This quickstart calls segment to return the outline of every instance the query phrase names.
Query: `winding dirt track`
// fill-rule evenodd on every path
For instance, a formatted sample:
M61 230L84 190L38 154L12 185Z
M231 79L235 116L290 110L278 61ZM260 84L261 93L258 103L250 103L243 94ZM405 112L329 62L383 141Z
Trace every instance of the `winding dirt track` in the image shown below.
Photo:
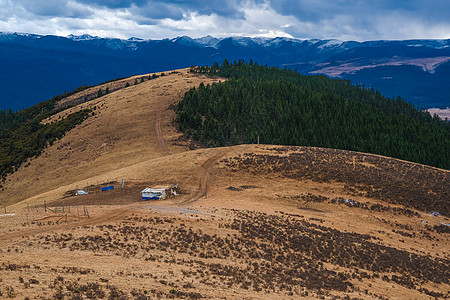
M164 138L162 133L161 126L161 115L162 113L161 108L158 108L156 112L155 125L155 130L157 139L159 144L164 151L166 155L169 155L170 153L168 149Z
M185 200L177 204L182 205L191 204L195 202L199 199L203 197L207 197L208 184L208 180L210 175L210 169L214 164L219 159L225 155L229 150L225 149L220 149L218 153L211 157L206 160L200 167L197 172L199 184L196 193L192 197Z
M221 149L218 153L208 159L204 162L202 164L197 172L199 184L196 193L190 198L184 200L184 201L177 203L179 205L184 205L193 203L202 197L207 197L207 193L209 174L209 170L212 165L227 152L225 149ZM166 156L171 154L169 150L162 132L161 120L162 110L160 105L156 112L155 123L155 131L158 142L161 148L164 152Z

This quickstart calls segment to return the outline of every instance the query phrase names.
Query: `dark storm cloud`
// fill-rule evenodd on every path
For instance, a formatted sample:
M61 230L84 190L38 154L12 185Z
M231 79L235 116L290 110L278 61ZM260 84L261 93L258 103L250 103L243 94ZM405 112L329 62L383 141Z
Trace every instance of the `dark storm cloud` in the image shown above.
M206 2L203 0L181 1L177 0L170 0L168 1L146 1L146 3L135 3L138 9L138 13L144 16L158 19L171 18L177 20L182 19L185 14L194 13L201 15L209 15L216 14L216 15L228 18L234 18L243 19L243 14L241 10L241 5L240 1L234 0L211 0Z
M273 9L283 15L292 15L301 20L315 23L327 19L331 19L340 16L350 16L357 20L371 18L381 18L386 15L395 14L404 17L410 17L434 23L438 23L442 21L449 22L450 18L450 1L436 0L407 0L377 0L373 1L359 0L336 0L332 1L326 0L300 0L296 1L288 0L272 0L270 3Z
M150 2L142 7L132 9L133 12L143 17L148 18L155 20L161 19L168 18L176 20L179 20L183 18L184 10L180 7L174 6L166 3L160 2Z
M91 10L86 7L81 6L77 5L73 6L68 1L52 0L16 0L13 5L9 11L5 9L5 16L1 17L12 17L12 16L25 18L28 15L40 17L59 17L82 18L88 17L92 14Z
M151 1L145 0L79 0L76 2L87 4L85 5L93 6L91 5L101 6L113 9L122 8L128 8L132 6L132 5L141 6Z
M221 0L209 0L207 3L203 0L181 1L173 0L171 1L164 1L164 3L170 4L176 7L176 6L184 8L186 10L195 11L200 14L205 15L216 14L220 16L235 18L237 17L240 18L242 17L241 6L241 1L233 0L229 0L225 1Z
M220 16L236 18L236 17L241 18L243 13L240 10L241 1L235 0L208 0L210 1L200 0L185 1L175 0L163 1L141 0L77 0L77 2L82 3L86 5L104 7L112 9L129 8L136 7L133 11L138 13L138 14L154 18L169 18L180 19L183 17L183 13L190 13L194 12L203 15L207 15L216 14Z

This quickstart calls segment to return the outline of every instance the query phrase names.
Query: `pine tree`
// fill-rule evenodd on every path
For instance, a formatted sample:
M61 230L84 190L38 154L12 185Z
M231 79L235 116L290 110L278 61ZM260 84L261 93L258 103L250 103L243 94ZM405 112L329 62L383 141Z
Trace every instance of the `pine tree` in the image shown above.
M256 142L258 135L264 143L273 144L304 145L335 148L380 154L444 168L450 168L450 152L443 149L450 149L450 124L417 109L400 98L392 99L385 98L376 90L353 85L347 80L330 79L324 76L304 76L295 71L248 64L240 60L231 65L226 60L216 71L217 65L192 69L192 72L223 76L230 78L225 82L206 86L202 84L196 89L188 91L178 106L176 121L180 129L207 146L221 146Z

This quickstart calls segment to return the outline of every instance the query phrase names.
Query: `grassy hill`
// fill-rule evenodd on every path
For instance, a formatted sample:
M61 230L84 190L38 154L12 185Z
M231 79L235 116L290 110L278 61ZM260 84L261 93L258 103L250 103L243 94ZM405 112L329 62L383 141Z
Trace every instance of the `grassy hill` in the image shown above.
M42 108L33 107L41 121L37 122L33 113L32 118L36 124L38 131L55 126L84 111L91 111L90 116L80 124L52 143L43 139L43 147L36 150L39 155L26 156L27 152L14 152L14 155L25 154L22 161L17 161L14 165L14 173L6 173L3 183L4 190L0 194L0 201L6 201L7 205L56 189L77 184L76 182L98 176L106 176L105 182L113 180L105 173L164 155L166 151L160 149L160 142L157 137L155 129L157 123L160 134L179 136L171 125L173 110L167 110L168 105L175 105L181 98L185 91L203 82L212 83L215 79L206 80L193 74L188 74L186 70L182 70L177 73L166 72L165 77L158 73L140 75L92 87L60 99L51 105L56 109L49 109L48 113L40 114ZM111 92L100 97L95 97L100 89L105 91L108 86ZM15 129L10 129L15 132L28 123L25 122ZM26 134L20 138L27 139L33 136ZM93 100L85 101L86 95L90 100L92 95ZM3 154L9 158L7 150ZM61 197L65 190L56 196ZM23 111L15 114L20 116ZM30 143L33 147L38 145ZM48 201L54 198L49 197Z
M38 157L45 148L52 145L57 139L61 139L65 134L76 126L82 123L88 116L95 115L96 105L90 105L89 108L80 109L76 109L67 113L71 107L86 102L94 100L115 91L166 75L164 73L158 74L154 74L156 73L143 76L136 76L132 78L119 78L111 80L94 87L86 86L82 86L70 92L55 96L49 100L41 102L28 108L18 111L14 111L10 109L0 111L0 176L3 183L6 179L6 176L13 173L24 163L29 159ZM58 118L54 118L57 114Z
M198 298L281 299L419 299L445 298L449 296L449 243L448 194L450 190L450 171L379 155L320 147L246 144L221 147L205 148L176 129L176 107L191 88L214 86L227 78L194 73L185 68L153 79L153 74L139 75L81 91L55 102L55 109L38 123L45 127L87 109L94 113L44 149L39 156L28 160L7 176L0 194L0 279L0 297L59 299L95 298L100 299ZM141 201L140 192L146 185L173 184L180 186L181 194L176 197L158 201ZM112 92L88 101L83 100L107 88ZM105 192L100 190L104 185L113 185L115 189ZM74 195L80 189L87 191L88 195Z

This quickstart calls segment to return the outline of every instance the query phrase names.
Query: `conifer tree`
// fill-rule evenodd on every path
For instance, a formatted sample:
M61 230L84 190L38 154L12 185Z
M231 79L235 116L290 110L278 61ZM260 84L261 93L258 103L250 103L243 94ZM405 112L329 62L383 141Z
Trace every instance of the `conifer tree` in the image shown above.
M384 98L378 91L360 86L352 86L348 80L330 79L324 76L304 76L295 71L259 65L255 63L247 64L242 59L230 65L226 59L220 67L202 67L191 69L195 73L202 73L230 78L225 82L205 86L203 83L187 92L178 106L176 119L179 129L206 145L211 147L233 145L240 143L255 143L260 135L260 141L268 144L301 145L327 147L380 154L443 168L450 168L450 139L450 124L416 108L399 97L395 99Z

